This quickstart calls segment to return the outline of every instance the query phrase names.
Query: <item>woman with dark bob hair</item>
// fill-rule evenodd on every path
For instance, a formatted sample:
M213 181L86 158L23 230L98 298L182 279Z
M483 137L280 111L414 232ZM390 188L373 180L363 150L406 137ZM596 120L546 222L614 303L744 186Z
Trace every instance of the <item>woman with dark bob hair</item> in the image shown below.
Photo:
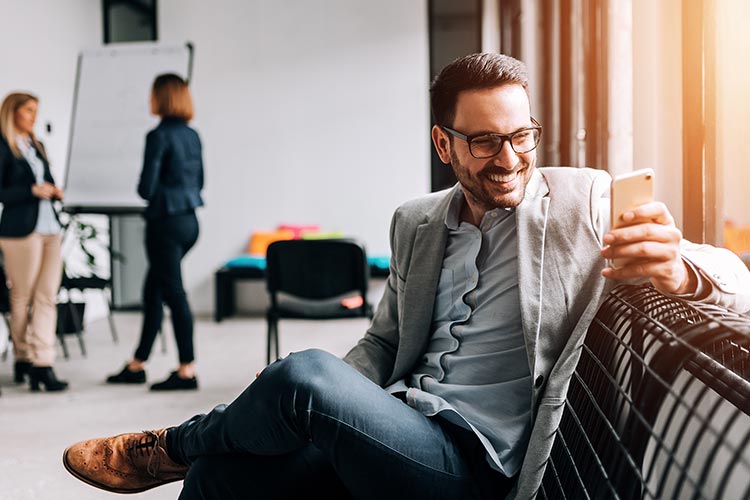
M193 341L193 317L182 282L181 260L197 241L199 230L195 209L203 205L200 192L203 186L202 146L197 132L187 125L193 116L193 105L187 82L176 74L164 74L157 77L153 83L150 99L151 112L161 118L159 125L147 134L143 166L138 187L138 194L148 202L144 215L146 221L145 244L149 265L143 289L143 304L144 316L139 344L133 357L119 373L108 377L107 382L115 384L146 383L145 363L148 359L163 318L163 303L169 307L179 356L179 367L165 380L150 387L153 391L198 389L195 373Z

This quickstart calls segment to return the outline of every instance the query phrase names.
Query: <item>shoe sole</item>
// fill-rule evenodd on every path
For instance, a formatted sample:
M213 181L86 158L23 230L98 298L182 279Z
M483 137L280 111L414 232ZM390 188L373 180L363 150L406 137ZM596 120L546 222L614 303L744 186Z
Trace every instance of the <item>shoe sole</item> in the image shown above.
M163 481L158 484L136 489L129 489L115 488L99 483L79 474L69 463L68 454L70 448L65 448L62 459L64 467L69 473L79 480L89 485L105 491L121 494L133 494L143 492L159 486L182 480L183 479L177 478Z

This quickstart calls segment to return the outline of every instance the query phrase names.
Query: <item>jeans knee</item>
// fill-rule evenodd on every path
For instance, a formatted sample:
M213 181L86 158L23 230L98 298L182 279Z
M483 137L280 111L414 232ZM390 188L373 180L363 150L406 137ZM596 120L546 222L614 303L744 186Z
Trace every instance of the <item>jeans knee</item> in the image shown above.
M269 376L272 372L284 384L313 386L319 383L330 384L334 380L337 369L343 361L328 352L318 349L310 349L292 353L269 366Z

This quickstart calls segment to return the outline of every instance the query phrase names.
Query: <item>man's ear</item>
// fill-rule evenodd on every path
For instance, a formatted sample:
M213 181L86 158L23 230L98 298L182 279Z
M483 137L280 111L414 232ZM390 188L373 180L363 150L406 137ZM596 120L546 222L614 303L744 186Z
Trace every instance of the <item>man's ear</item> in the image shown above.
M431 132L432 141L442 162L446 164L451 164L451 159L450 148L451 146L448 134L443 131L438 125L434 125Z

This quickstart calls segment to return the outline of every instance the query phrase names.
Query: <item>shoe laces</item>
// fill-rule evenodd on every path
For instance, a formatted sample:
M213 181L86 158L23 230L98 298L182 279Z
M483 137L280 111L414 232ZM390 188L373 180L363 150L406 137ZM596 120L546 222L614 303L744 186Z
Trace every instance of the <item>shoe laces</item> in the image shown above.
M159 439L157 434L152 431L143 431L143 435L136 440L130 442L127 448L128 453L134 464L139 457L144 457L148 456L148 460L146 468L147 473L154 478L158 477L161 464L161 458L158 452L159 446Z

